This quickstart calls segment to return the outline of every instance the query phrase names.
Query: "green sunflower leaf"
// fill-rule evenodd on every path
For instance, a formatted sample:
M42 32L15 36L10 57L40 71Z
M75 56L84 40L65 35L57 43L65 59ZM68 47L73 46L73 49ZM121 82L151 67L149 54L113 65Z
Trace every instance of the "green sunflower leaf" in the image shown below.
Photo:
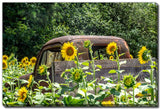
M97 67L101 69L102 69L102 66L100 65L96 65L96 67Z
M120 56L119 57L124 55L126 53L122 53L118 55Z
M88 75L93 75L93 73L89 72L84 72Z
M111 70L107 73L116 73L116 70Z
M83 62L82 61L82 65L87 66L89 66L89 62L87 61Z
M78 88L78 93L84 97L85 97L85 92L83 90L79 89Z
M116 72L121 73L125 71L126 70L116 70Z
M65 72L70 72L72 70L70 69L66 69Z

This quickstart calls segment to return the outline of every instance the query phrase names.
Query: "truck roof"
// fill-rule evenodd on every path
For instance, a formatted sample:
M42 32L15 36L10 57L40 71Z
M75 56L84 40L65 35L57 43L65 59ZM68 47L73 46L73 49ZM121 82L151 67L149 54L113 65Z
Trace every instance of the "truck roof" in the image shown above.
M96 43L97 39L101 40L102 42L106 41L102 39L114 39L112 40L116 39L115 40L120 39L124 40L123 39L118 37L112 36L102 36L88 35L73 35L75 36L70 35L68 36L64 36L56 38L54 38L50 40L46 43L45 42L44 46L51 45L56 43L60 43L63 44L65 42L71 41L77 39L82 39L95 40Z

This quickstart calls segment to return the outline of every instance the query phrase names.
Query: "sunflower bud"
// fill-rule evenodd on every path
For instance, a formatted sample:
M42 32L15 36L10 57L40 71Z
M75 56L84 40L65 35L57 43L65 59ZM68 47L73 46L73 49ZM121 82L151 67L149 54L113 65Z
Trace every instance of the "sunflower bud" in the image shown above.
M80 69L73 69L75 70L71 71L73 80L76 82L80 82L82 80L82 76L81 73L84 72Z
M131 75L125 75L123 79L123 83L125 86L125 87L129 88L134 86L135 84L135 80L133 76Z
M44 65L39 66L39 70L38 68L39 71L40 76L41 75L46 74L47 70L47 67Z
M91 44L92 43L88 40L86 41L84 41L84 45L82 45L86 48L88 48Z

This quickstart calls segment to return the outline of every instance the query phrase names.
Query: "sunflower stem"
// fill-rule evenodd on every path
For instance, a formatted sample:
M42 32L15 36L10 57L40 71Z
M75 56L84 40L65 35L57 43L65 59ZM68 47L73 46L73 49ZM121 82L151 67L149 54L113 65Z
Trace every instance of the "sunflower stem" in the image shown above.
M53 99L52 103L53 101L55 105L55 92L51 81L49 77L49 73L48 75L46 71L47 79L48 79L49 83L51 86L51 90L53 94L52 97L53 97L52 101Z
M92 45L92 43L89 47L89 50L91 58L91 64L93 72L93 78L95 81L95 68L93 56ZM95 83L95 89L94 87L95 94L96 96L96 81Z
M116 59L118 70L119 71L120 71L120 69L119 58L117 50L116 51ZM120 81L120 73L118 72L117 74L118 78L118 84Z
M13 102L13 93L14 95L13 91L13 87L11 86L13 86L11 82L10 83L11 90L12 94L11 92L11 98Z
M125 90L125 103L127 101L126 90L125 88L124 92Z
M77 55L76 58L77 63L76 63L78 70L79 68L79 61Z
M151 55L150 56L151 66L151 70L150 75L151 85L153 85L153 70L154 70L152 66L153 66L153 63ZM151 99L153 102L154 98L154 89L152 87L151 92Z
M134 89L134 85L133 88L133 105L135 101L135 96Z
M86 90L85 93L85 100L86 106L88 104L87 95L86 91L87 92L86 86L86 82L84 78L83 80L84 88Z

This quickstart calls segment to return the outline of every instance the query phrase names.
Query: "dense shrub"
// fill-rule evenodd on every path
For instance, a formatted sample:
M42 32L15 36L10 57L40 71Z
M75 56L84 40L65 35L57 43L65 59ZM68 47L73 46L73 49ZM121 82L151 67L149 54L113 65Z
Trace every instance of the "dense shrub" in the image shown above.
M107 35L105 36L111 35L121 37L125 39L129 45L131 54L135 57L137 57L137 53L142 45L146 45L150 49L152 50L152 55L157 58L157 45L158 25L157 21L158 17L158 5L155 3L3 3L3 53L8 54L13 53L17 55L17 57L21 59L22 57L26 56L30 57L35 56L45 42L55 37L59 37L63 35L97 35Z

